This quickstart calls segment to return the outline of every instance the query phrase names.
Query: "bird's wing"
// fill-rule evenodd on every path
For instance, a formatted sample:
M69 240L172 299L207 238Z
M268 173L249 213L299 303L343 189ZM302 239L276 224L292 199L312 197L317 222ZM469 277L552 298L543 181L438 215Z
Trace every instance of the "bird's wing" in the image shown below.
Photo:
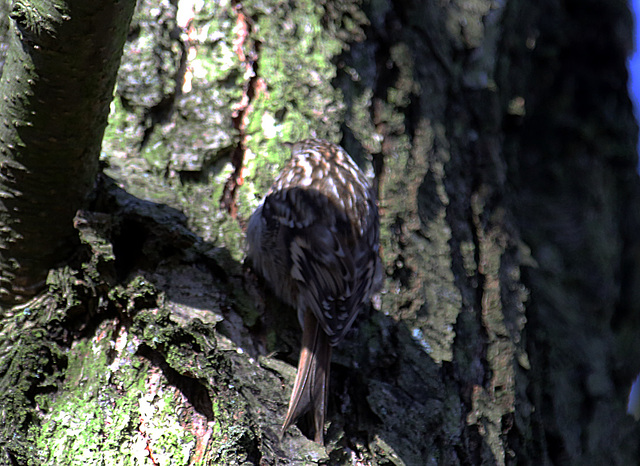
M288 243L290 274L298 286L298 310L311 309L334 346L342 339L352 324L362 303L369 299L371 286L375 274L377 254L377 228L372 228L374 236L361 238L337 207L327 198L316 191L295 188L287 191L276 192L265 199L265 209L271 220L280 222ZM376 209L370 209L370 222L377 222Z

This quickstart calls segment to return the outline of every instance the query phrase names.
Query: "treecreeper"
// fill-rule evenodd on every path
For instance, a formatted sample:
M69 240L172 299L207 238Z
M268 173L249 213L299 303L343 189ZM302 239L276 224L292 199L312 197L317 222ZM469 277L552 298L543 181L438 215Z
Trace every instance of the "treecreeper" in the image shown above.
M307 139L291 145L291 158L249 220L247 231L247 252L254 269L263 276L278 297L296 309L302 330L302 341L297 373L287 413L282 428L280 437L297 418L308 411L313 413L316 443L324 443L324 428L332 348L343 340L363 305L368 302L381 283L382 274L379 256L379 217L375 194L367 178L343 148L335 144L320 139Z

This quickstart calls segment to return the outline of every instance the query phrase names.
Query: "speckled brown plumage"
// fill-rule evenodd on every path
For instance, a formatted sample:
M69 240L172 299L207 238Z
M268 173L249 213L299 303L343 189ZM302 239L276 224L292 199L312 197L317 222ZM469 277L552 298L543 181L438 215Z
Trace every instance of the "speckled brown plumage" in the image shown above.
M363 304L369 301L379 281L380 267L378 251L379 227L378 212L373 191L366 177L341 147L323 140L310 139L292 144L292 157L261 204L250 218L247 233L248 255L255 269L264 276L279 297L296 309L303 333L300 361L288 412L282 429L283 433L298 417L309 409L314 410L315 440L322 444L331 354L331 347L337 345L345 336Z

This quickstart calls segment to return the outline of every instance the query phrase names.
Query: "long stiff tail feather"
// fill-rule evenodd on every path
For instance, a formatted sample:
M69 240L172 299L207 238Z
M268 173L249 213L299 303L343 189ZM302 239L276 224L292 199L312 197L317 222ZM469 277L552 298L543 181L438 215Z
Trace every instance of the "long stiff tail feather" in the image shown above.
M286 417L281 430L281 437L284 436L286 429L294 423L296 419L309 410L313 411L315 432L314 441L323 444L324 425L328 391L332 348L329 342L329 338L319 324L312 311L306 311L304 321L302 343L297 373Z

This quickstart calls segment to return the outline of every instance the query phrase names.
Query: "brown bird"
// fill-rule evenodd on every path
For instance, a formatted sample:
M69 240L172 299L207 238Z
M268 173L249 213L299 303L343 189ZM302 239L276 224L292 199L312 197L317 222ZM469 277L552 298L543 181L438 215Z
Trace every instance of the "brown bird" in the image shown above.
M279 175L262 203L250 217L247 232L248 256L257 272L262 275L281 299L297 309L299 322L303 330L301 350L296 377L286 417L282 427L281 436L296 419L309 410L313 411L316 442L323 443L324 427L332 347L342 341L364 303L368 302L381 281L381 269L379 257L379 221L375 195L366 177L341 146L317 139L308 139L292 144L292 158Z

